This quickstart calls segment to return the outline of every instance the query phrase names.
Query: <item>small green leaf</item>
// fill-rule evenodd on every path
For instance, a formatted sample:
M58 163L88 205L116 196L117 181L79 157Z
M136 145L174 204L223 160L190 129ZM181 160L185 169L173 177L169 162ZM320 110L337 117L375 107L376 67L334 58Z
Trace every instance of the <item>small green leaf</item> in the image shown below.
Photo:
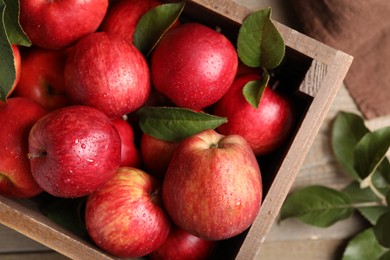
M252 105L255 109L257 109L261 100L263 94L268 84L270 77L268 73L260 80L255 80L247 82L243 88L243 94L247 102Z
M0 56L1 60L0 67L0 100L5 101L11 89L16 78L16 73L14 63L14 57L11 45L7 36L7 31L5 25L5 20L6 6L4 1L0 0L0 12L1 16L0 23Z
M350 240L345 250L343 255L342 260L358 260L377 259L387 252L386 248L382 247L375 238L375 236L372 227L363 231Z
M87 236L87 232L85 226L84 217L85 197L81 198L71 199L57 198L47 203L42 205L40 209L42 213L54 222L68 230L78 235L83 237Z
M180 3L172 3L162 4L152 9L142 16L138 23L133 37L133 41L136 47L146 56L152 51L166 31L175 23L183 10L185 5L183 1Z
M308 186L289 195L283 205L281 211L281 219L292 218L290 217L296 218L305 223L308 224L320 227L327 227L335 223L340 220L348 218L354 212L349 196L341 192L325 187L315 185L317 186Z
M357 209L359 213L374 226L378 219L387 209L384 205L381 204L381 199L377 197L373 191L369 188L362 189L359 182L355 181L342 190L343 193L349 196L353 206Z
M390 248L390 210L388 210L388 211L381 215L378 220L376 224L373 228L375 236L380 244L384 247L389 248Z
M354 168L357 173L359 177L363 179L373 174L380 164L385 157L388 150L390 146L390 127L387 127L365 134L357 144L354 151Z
M19 22L19 16L20 10L19 5L19 1L13 0L2 0L5 2L6 8L4 19L5 26L8 38L10 43L18 45L27 46L27 47L31 46L31 42L23 30Z
M365 134L369 132L364 123L363 118L355 114L347 112L339 112L336 117L333 124L332 131L332 148L334 153L337 160L346 172L351 176L358 180L359 176L356 172L353 165L354 151L356 145L359 141Z
M385 157L379 165L372 176L372 182L375 187L383 194L386 194L390 189L390 165L389 160Z
M167 141L173 142L180 141L188 137L207 129L214 129L222 124L227 122L227 118L216 116L202 112L197 112L187 109L175 107L155 107L145 106L136 112L139 117L140 125L142 131L156 138Z
M267 8L259 11L252 12L249 16L245 18L240 28L237 41L237 50L240 60L246 65L250 67L263 67L269 69L276 68L280 64L284 57L285 51L285 46L283 38L271 20L271 8Z

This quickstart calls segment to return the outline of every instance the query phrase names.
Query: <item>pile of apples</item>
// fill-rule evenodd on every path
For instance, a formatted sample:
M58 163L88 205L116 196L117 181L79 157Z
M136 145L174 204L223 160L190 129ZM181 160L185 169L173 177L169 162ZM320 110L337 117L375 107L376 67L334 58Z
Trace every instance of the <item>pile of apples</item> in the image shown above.
M98 247L117 257L136 257L148 255L152 259L204 259L211 254L217 241L228 239L241 233L253 223L260 209L262 198L262 179L257 157L270 153L284 143L294 125L294 113L291 101L267 86L258 109L253 107L243 98L242 89L247 82L261 78L258 70L245 68L239 61L235 47L221 32L196 22L177 22L165 33L149 56L144 55L133 45L133 35L139 18L153 8L162 4L154 0L90 0L46 1L20 0L20 23L33 45L27 49L13 46L17 79L6 102L0 104L0 134L2 142L0 149L0 194L15 198L30 198L45 192L53 196L68 199L86 197L85 223L88 234ZM161 140L139 130L136 111L145 106L171 106L228 118L227 122L215 129L207 129L177 142Z

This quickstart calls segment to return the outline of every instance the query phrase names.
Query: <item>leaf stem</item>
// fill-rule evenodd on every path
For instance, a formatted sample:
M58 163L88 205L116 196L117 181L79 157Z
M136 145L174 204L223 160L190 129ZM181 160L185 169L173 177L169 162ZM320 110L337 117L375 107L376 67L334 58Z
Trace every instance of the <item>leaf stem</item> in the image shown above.
M371 176L373 175L371 174L368 176L360 182L360 188L362 189L367 188L367 187L371 189L374 194L381 200L381 204L383 205L387 205L386 201L386 197L378 190L372 182Z

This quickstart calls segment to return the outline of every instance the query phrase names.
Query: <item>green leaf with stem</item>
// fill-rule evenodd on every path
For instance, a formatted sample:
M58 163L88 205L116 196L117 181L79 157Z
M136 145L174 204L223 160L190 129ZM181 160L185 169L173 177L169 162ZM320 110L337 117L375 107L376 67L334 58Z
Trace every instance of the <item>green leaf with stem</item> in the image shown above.
M268 8L252 12L249 16L245 18L240 28L237 41L237 50L240 60L246 65L250 67L263 67L267 69L272 69L277 67L283 60L285 53L285 46L283 38L275 26L271 19L271 8Z
M370 132L366 127L362 118L354 113L344 112L339 112L336 117L333 123L331 140L332 144L332 148L334 153L337 160L345 171L356 180L360 179L359 175L355 171L353 163L354 159L354 151L355 147L362 137L366 134Z
M383 203L382 199L377 196L370 188L366 188L362 189L358 181L354 181L342 190L344 194L348 195L352 203L352 206L357 209L358 212L374 226L378 219L387 209L387 205Z
M380 164L385 157L388 150L390 146L390 127L386 127L375 131L365 134L359 141L356 145L354 152L354 168L357 173L362 180L373 174Z
M376 259L380 259L380 257L388 252L386 248L380 245L376 239L372 228L368 228L358 234L350 240L343 254L342 260L357 260Z
M136 29L134 33L133 40L134 45L147 57L158 43L167 30L176 22L183 10L185 5L183 1L179 3L170 3L162 4L149 10L147 13L142 16L137 24Z
M282 207L280 216L282 220L288 218L296 218L304 223L320 227L327 227L335 223L340 220L350 217L354 211L350 198L345 194L339 191L322 186L315 185L313 186L309 186L296 191L289 195L285 201Z
M145 133L162 140L173 142L180 141L188 137L207 129L214 129L222 124L227 122L227 118L213 115L202 112L198 112L188 109L176 107L156 107L144 106L136 112L138 113L141 130Z

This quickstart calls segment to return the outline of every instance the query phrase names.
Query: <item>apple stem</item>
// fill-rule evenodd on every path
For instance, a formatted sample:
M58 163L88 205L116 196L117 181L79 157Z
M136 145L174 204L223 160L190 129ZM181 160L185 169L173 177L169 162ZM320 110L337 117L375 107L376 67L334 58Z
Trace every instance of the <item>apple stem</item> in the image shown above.
M27 158L31 160L32 159L43 157L46 157L47 155L46 151L42 151L41 153L29 153L27 154Z

